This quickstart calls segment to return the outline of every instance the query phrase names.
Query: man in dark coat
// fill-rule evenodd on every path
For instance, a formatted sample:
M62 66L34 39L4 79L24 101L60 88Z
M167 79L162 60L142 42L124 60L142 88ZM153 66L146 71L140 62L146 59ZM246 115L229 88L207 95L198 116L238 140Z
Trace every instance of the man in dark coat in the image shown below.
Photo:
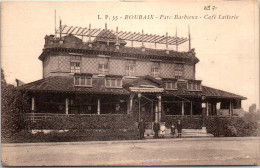
M140 119L140 121L138 125L139 133L139 137L140 139L144 139L145 125L145 121L144 123L143 119Z
M181 138L182 130L182 125L181 120L178 120L177 124L176 128L177 127L178 134L178 138Z
M158 121L155 121L154 125L153 123L153 128L155 135L154 137L157 138L159 138L158 133L160 129L160 123L159 125Z

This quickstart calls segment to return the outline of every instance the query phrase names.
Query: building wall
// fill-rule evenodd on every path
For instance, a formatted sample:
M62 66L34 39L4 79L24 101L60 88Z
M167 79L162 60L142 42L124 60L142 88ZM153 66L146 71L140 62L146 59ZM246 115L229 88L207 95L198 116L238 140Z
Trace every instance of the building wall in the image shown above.
M82 66L81 64L81 72L84 73L97 73L98 71L98 60L97 58L89 57L82 57L81 62Z
M125 60L114 59L110 59L109 62L109 73L115 75L125 75L126 73L125 68L125 64L126 66Z
M187 79L195 79L194 66L195 65L184 65L184 78Z
M52 57L49 56L45 57L45 58L43 62L43 78L47 77L47 75L48 77L51 71L51 64L50 66L51 62L51 58Z
M151 71L151 67L152 63L151 62L141 61L136 61L136 76L141 76L150 75Z
M60 72L68 72L69 74L70 70L70 57L66 56L59 55L58 58L59 65L58 70Z
M69 75L70 71L70 56L68 55L52 55L46 57L43 63L43 71L44 77L53 76L58 75L62 73L64 75ZM99 58L95 56L91 55L85 55L81 57L81 73L89 73L98 74L98 70ZM109 74L116 75L126 75L126 71L125 69L126 63L125 59L110 58L109 61ZM151 70L152 62L150 61L140 60L136 60L136 64L135 71L136 76L142 76L149 75L151 74ZM175 73L174 67L175 69L175 63L160 62L160 73L162 78L173 78L175 77ZM184 79L195 79L194 65L184 65L184 71L183 73Z
M165 78L174 78L175 74L174 76L175 73L174 66L175 68L174 64L166 63L161 63L160 68L161 66L161 76Z

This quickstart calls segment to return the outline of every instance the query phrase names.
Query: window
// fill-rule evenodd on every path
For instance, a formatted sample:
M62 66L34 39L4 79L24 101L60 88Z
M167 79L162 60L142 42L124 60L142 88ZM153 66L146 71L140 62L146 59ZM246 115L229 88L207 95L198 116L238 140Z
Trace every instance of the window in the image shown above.
M187 85L187 89L191 91L200 91L201 89L201 84L199 83L188 83Z
M74 79L74 85L79 86L92 86L92 77L90 76L75 76Z
M183 78L183 74L184 66L183 64L176 64L175 67L175 78L178 79L182 79Z
M134 76L135 75L135 71L136 61L135 60L127 59L126 62L126 75L130 76Z
M106 87L121 88L122 86L122 79L120 78L114 78L108 77L110 78L106 78L105 81L105 85Z
M166 91L167 90L176 90L177 88L177 82L173 81L168 81L164 82L164 83Z
M108 73L109 63L109 58L105 58L101 57L100 59L99 57L99 66L98 64L99 73L103 74Z
M71 56L70 58L71 58L70 65L71 69L70 67L72 73L79 73L80 71L81 56Z
M152 64L151 71L151 75L154 77L159 77L160 71L160 63L158 62L153 62Z
M74 83L75 85L79 85L80 81L79 83L80 80L80 77L75 77Z
M71 63L71 71L72 73L76 73L80 72L80 63L72 62Z

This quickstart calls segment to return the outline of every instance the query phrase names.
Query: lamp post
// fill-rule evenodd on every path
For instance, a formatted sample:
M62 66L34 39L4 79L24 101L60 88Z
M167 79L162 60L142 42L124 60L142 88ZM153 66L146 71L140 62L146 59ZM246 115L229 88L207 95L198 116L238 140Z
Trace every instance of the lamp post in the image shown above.
M138 114L139 118L139 123L141 118L140 115L140 105L141 93L138 93L138 98L139 110L139 116Z

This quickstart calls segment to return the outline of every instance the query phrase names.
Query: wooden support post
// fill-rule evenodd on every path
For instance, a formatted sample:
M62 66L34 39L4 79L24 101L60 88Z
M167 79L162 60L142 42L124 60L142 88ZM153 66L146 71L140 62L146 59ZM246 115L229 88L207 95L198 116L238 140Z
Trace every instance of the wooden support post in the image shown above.
M169 54L168 45L168 32L166 32L166 54Z
M129 104L130 102L129 107L129 111L132 115L133 103L133 99L135 95L133 94L131 94L130 96L130 100Z
M140 47L144 48L144 30L142 30L142 46Z
M190 31L190 27L188 25L188 33L189 47L189 52L191 49L191 40Z
M60 41L62 37L62 22L60 18L60 28L59 26L60 30Z
M34 123L34 119L35 105L35 100L33 96L32 98L32 102L31 109L33 116L32 115L32 120Z
M155 121L158 121L158 104L156 102L155 107Z
M36 98L32 97L32 100L31 109L34 114L35 108L35 99Z
M140 122L141 116L141 114L140 107L141 109L140 104L140 98L138 98L138 111L139 109L138 113L139 111L138 116L138 120L139 118L138 122Z
M100 115L100 98L98 98L97 103L97 114Z
M130 100L131 99L127 100L127 114L130 114Z
M209 116L209 111L208 102L206 102L206 116Z
M232 116L233 116L233 105L232 107L233 104L230 100L229 111L229 115Z
M66 111L65 112L67 116L69 113L69 100L70 99L66 98L65 103L65 109Z
M182 100L182 115L183 117L185 113L184 112L184 102Z
M162 121L161 120L161 111L162 113L161 106L161 95L159 95L158 98L158 122Z
M192 102L190 102L191 104L190 111L190 115L193 115L193 106Z

